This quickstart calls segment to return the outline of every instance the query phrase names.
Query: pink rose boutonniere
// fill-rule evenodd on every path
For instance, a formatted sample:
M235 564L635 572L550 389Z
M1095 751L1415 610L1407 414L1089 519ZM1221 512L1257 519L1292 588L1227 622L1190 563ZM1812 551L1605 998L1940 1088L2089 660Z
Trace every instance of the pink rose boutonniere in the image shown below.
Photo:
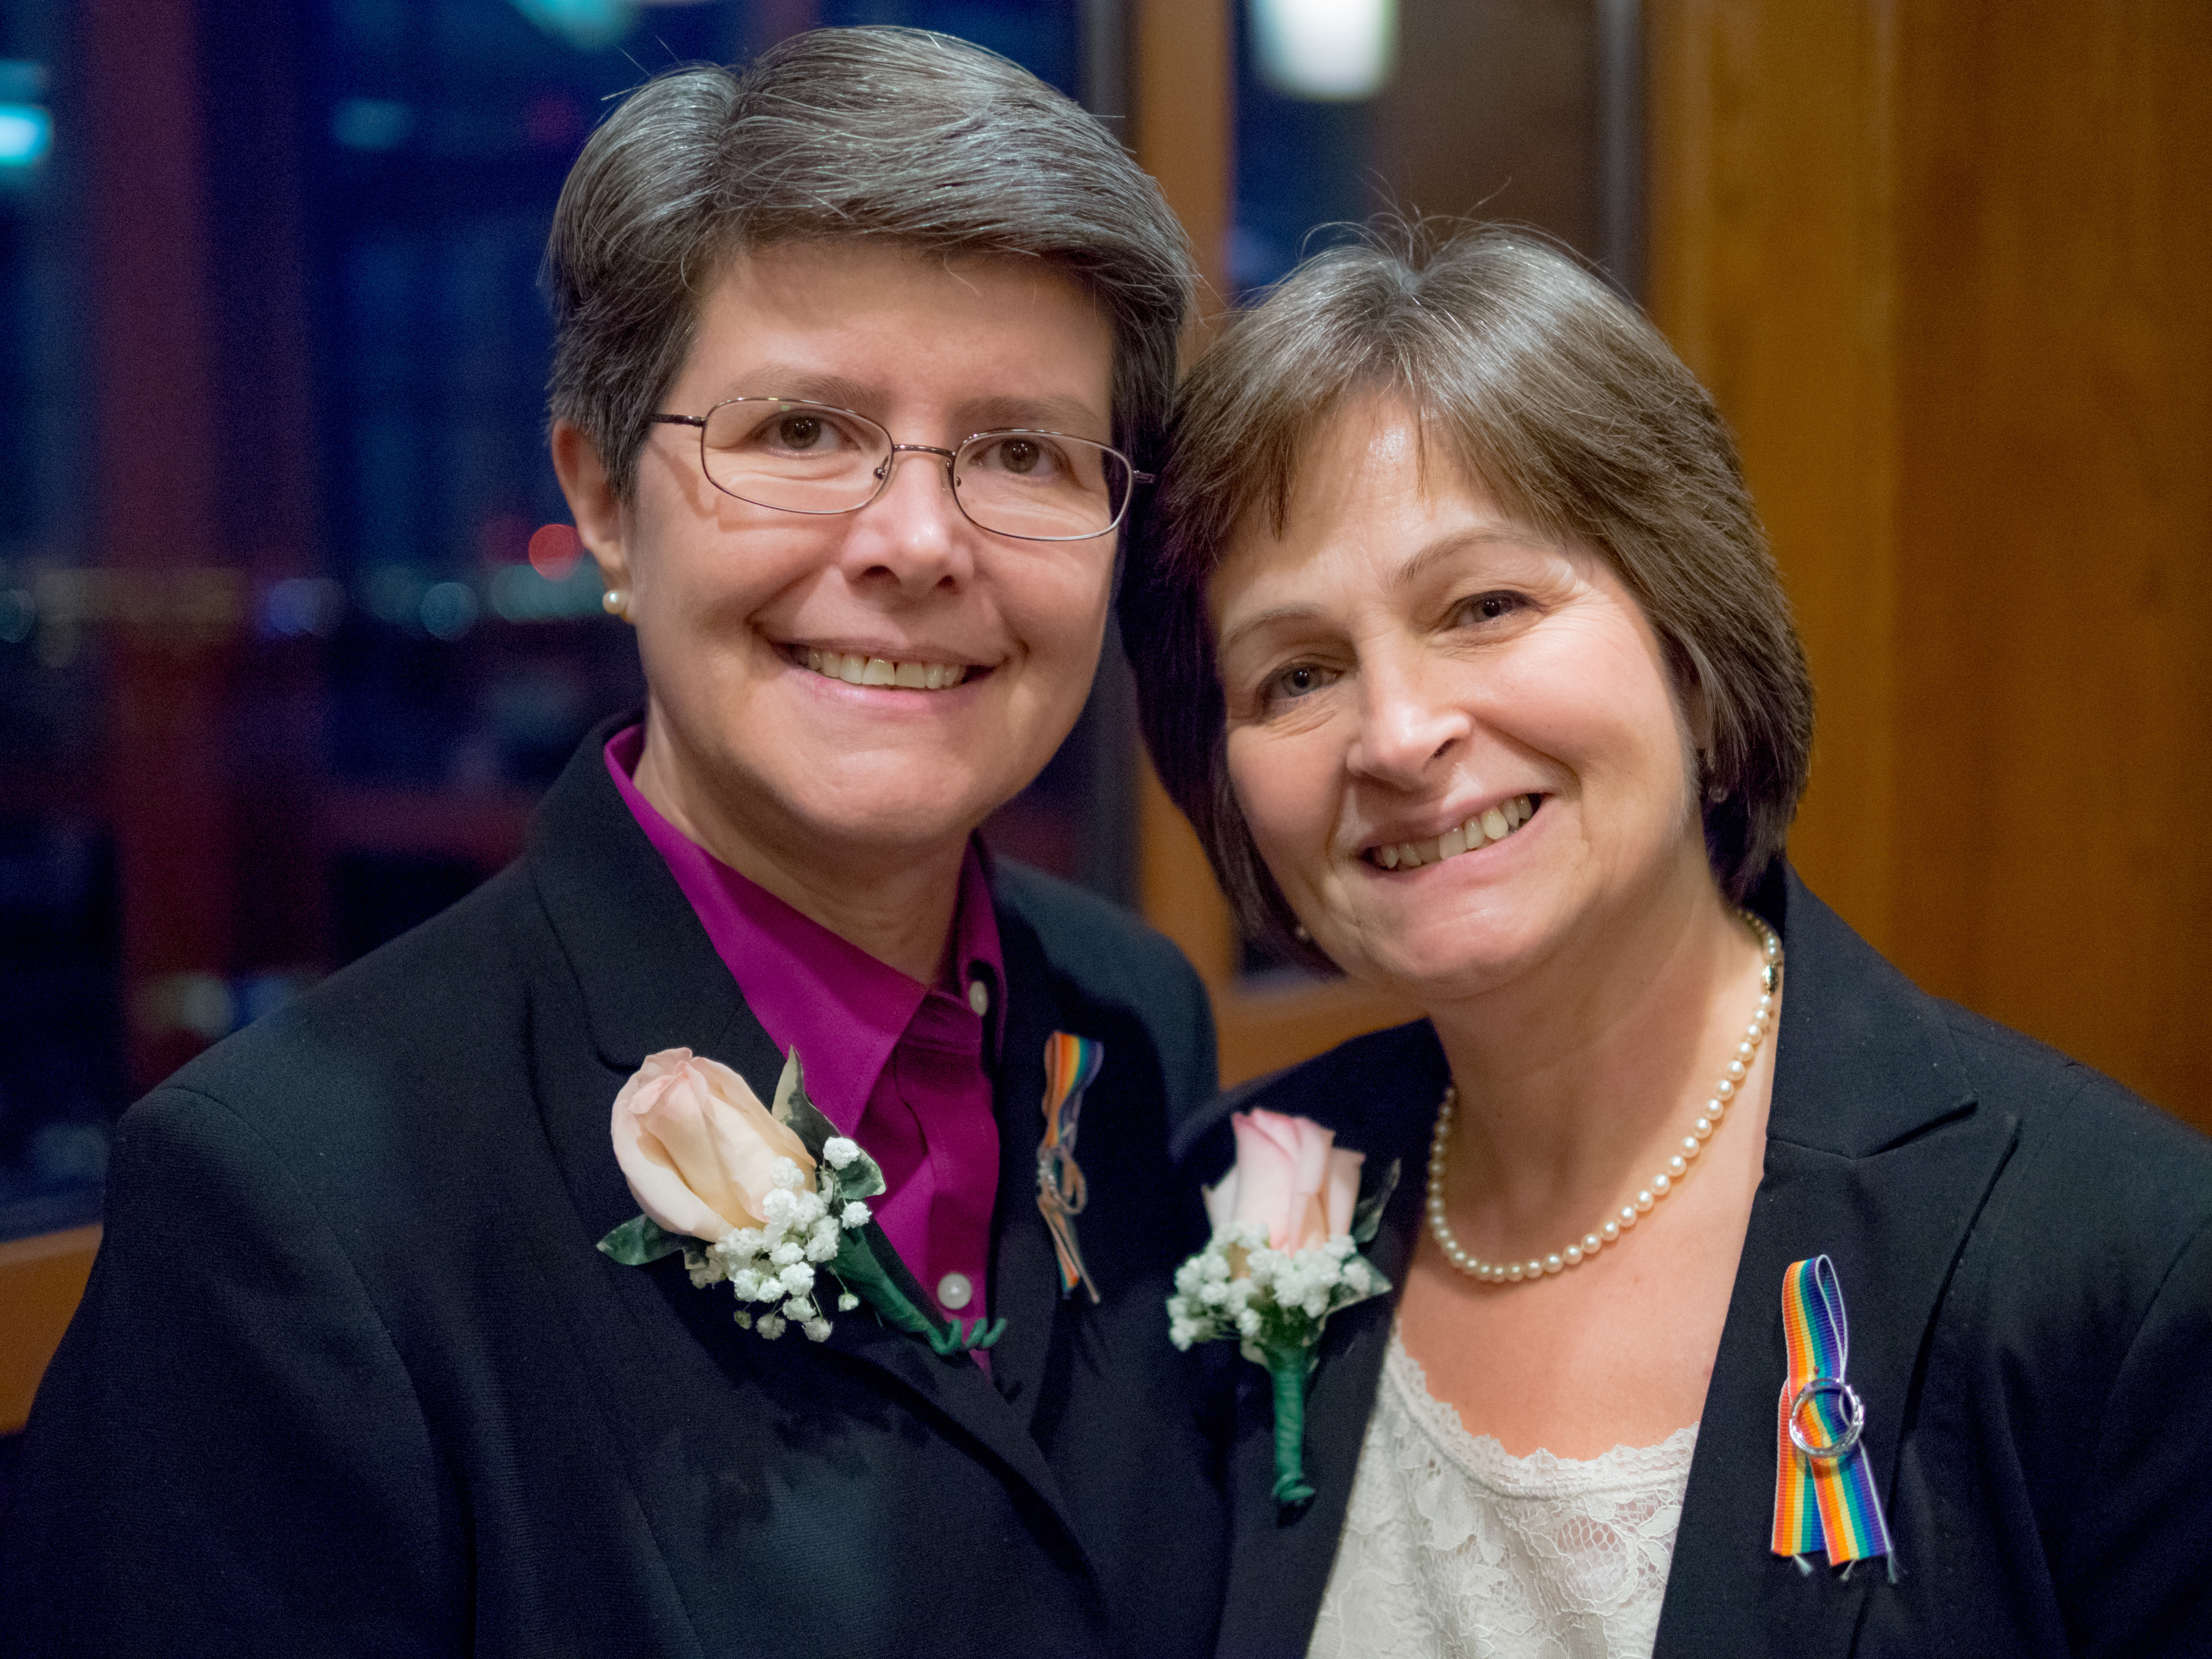
M1171 1341L1184 1350L1196 1341L1234 1338L1246 1358L1264 1366L1271 1377L1275 1424L1276 1503L1283 1510L1303 1505L1315 1495L1303 1471L1303 1420L1308 1381L1317 1361L1315 1351L1329 1314L1387 1291L1389 1280L1358 1249L1372 1238L1399 1173L1396 1162L1363 1190L1365 1155L1334 1146L1334 1133L1305 1118L1256 1110L1231 1115L1237 1156L1230 1174L1204 1194L1212 1229L1211 1243L1180 1267L1168 1304Z
M597 1247L619 1263L641 1267L681 1249L695 1285L728 1282L738 1303L736 1322L772 1340L796 1322L811 1340L824 1340L833 1328L821 1305L823 1273L838 1285L837 1309L850 1312L866 1299L891 1327L921 1337L943 1356L994 1344L1004 1322L942 1323L927 1312L865 1201L886 1189L880 1169L856 1142L842 1135L806 1096L798 1051L788 1054L772 1110L763 1107L744 1080L727 1066L677 1048L651 1054L619 1091L612 1107L611 1133L616 1158L642 1212L610 1232Z

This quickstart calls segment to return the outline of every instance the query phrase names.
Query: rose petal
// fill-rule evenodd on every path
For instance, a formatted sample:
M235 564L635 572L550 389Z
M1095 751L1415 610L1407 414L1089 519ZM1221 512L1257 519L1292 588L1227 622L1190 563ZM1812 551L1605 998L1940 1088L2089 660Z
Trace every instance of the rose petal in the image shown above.
M1326 1182L1328 1157L1334 1133L1303 1116L1290 1119L1294 1136L1296 1164L1295 1191L1302 1197L1323 1192Z
M1332 1146L1328 1152L1326 1196L1327 1224L1330 1238L1349 1234L1356 1209L1364 1154Z
M1218 1237L1235 1221L1239 1169L1233 1164L1228 1173L1213 1187L1203 1189L1202 1193L1212 1234Z
M1238 1178L1235 1218L1239 1222L1256 1223L1267 1230L1270 1244L1278 1249L1291 1249L1295 1223L1295 1136L1285 1132L1289 1120L1274 1114L1257 1112L1231 1115L1231 1125L1237 1139Z
M1296 1203L1299 1206L1290 1248L1302 1249L1326 1243L1329 1236L1326 1207L1322 1194L1300 1194Z
M634 1194L647 1215L668 1231L717 1240L736 1226L760 1224L776 1162L788 1157L811 1181L814 1166L798 1135L763 1108L742 1078L726 1066L679 1048L651 1054L617 1095L613 1111L612 1133L616 1156Z
M645 1116L659 1104L678 1068L690 1059L690 1050L677 1049L650 1055L618 1093L612 1108L611 1136L616 1158L634 1197L648 1217L668 1231L713 1240L724 1237L734 1224L702 1199L684 1177L665 1145L646 1127Z
M728 1191L754 1218L763 1215L767 1195L775 1189L773 1176L775 1162L787 1158L797 1164L811 1191L816 1164L796 1133L763 1108L740 1075L722 1063L702 1058L690 1063L692 1081L709 1096L708 1119L713 1131L715 1163Z

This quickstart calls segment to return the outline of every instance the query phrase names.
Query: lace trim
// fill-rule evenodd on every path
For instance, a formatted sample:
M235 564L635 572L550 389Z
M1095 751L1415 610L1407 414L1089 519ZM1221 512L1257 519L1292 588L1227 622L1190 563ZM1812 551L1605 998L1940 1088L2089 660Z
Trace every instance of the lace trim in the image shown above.
M1394 1322L1386 1352L1385 1376L1407 1412L1443 1454L1474 1482L1501 1498L1553 1498L1648 1488L1654 1481L1677 1479L1685 1485L1698 1434L1696 1423L1678 1430L1655 1446L1638 1448L1620 1445L1593 1459L1562 1458L1540 1448L1523 1457L1509 1454L1493 1436L1470 1434L1453 1407L1435 1398L1427 1387L1424 1367L1405 1347Z
M1363 1444L1345 1527L1309 1652L1321 1659L1386 1653L1398 1659L1647 1659L1652 1650L1698 1429L1692 1424L1651 1448L1620 1447L1595 1459L1564 1458L1542 1450L1516 1458L1492 1437L1470 1435L1451 1407L1435 1399L1394 1325L1376 1402Z

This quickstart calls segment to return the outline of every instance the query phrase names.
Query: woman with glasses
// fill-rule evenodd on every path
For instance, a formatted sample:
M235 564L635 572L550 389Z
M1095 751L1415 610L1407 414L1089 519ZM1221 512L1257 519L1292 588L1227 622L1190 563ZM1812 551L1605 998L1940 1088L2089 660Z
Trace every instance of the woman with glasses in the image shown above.
M983 852L976 827L1038 774L1082 709L1101 648L1134 467L1164 414L1192 283L1184 240L1154 187L1088 116L1013 65L953 40L864 28L799 36L743 73L687 69L647 84L591 138L562 195L547 259L559 334L552 457L614 613L636 632L647 703L594 732L544 800L525 859L466 902L202 1058L132 1110L117 1139L106 1238L83 1308L46 1381L30 1434L0 1645L19 1652L1193 1655L1211 1650L1225 1528L1188 1377L1160 1312L1173 1266L1204 1231L1195 1197L1170 1188L1169 1130L1212 1093L1213 1038L1201 988L1173 949L1108 905ZM794 1052L810 1112L781 1086Z
M1188 380L1122 612L1152 754L1255 935L1399 995L1426 1015L1267 1080L1189 1127L1191 1173L1209 1181L1228 1163L1233 1106L1310 1117L1401 1181L1368 1251L1390 1289L1330 1318L1309 1381L1302 1449L1310 1503L1283 1501L1267 1374L1247 1364L1230 1464L1234 1543L1218 1652L1226 1659L1352 1656L2178 1655L2207 1650L2212 1496L2188 1401L2212 1340L2212 1146L2103 1077L1913 987L1799 881L1784 848L1811 755L1811 690L1786 600L1714 404L1647 321L1567 258L1509 233L1471 232L1438 246L1349 246L1317 257L1231 324Z

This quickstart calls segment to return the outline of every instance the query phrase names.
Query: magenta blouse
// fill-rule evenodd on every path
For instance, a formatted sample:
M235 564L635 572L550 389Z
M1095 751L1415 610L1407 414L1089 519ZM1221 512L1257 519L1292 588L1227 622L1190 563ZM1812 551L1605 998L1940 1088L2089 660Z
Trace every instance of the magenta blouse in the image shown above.
M882 1167L889 1190L871 1206L890 1242L945 1315L967 1320L987 1316L988 1257L1000 1153L986 1042L995 1044L1005 971L995 917L978 854L971 844L962 866L954 927L954 961L962 993L926 986L868 955L720 862L672 827L640 793L630 777L643 749L642 725L619 732L604 749L606 768L637 822L664 859L753 1013L780 1049L799 1048L809 1095L839 1129L859 1142Z

